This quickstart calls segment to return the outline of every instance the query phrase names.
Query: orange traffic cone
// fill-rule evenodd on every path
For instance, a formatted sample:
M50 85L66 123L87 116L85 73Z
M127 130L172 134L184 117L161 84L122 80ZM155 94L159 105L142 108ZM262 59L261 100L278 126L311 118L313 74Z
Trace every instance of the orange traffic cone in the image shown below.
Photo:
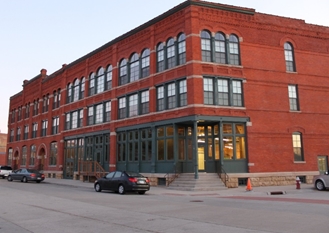
M251 185L250 178L248 178L247 184L246 191L252 191L252 186Z

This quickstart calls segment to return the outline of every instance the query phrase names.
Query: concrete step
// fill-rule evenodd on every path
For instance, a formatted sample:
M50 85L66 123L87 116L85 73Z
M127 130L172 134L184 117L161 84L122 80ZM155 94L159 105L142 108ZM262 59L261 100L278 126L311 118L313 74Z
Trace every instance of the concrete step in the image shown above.
M198 175L198 179L195 179L195 177L194 173L182 173L167 187L170 189L189 191L214 191L223 190L227 189L222 181L218 176L216 173L199 173Z

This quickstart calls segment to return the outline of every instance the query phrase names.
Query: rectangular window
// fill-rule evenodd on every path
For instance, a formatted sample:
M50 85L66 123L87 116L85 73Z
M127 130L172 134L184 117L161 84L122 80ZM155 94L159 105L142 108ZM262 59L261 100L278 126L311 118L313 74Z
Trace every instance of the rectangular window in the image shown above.
M78 127L82 127L83 125L83 109L80 109L79 112L79 120Z
M28 139L29 127L27 124L25 127L24 125L24 138L25 140Z
M242 80L235 80L227 78L220 78L214 77L212 78L204 78L204 104L216 105L223 106L235 106L239 107L243 106L243 97Z
M294 132L292 135L293 148L294 156L294 161L304 161L302 147L302 138L300 133L298 132Z
M229 93L228 80L223 79L219 79L221 80L218 80L218 104L224 106L228 106L229 104Z
M53 120L52 130L52 134L58 134L59 132L59 117L57 117L59 116L55 117L51 120Z
M136 94L129 96L129 117L132 117L138 115L138 95Z
M163 111L161 110L171 109L187 105L187 88L186 79L182 79L174 82L168 83L157 87L157 111Z
M141 94L141 114L145 114L149 113L149 91L147 90L148 91L143 91Z
M73 112L71 116L72 116L72 120L71 125L72 129L74 129L78 127L78 112L76 111L74 112Z
M13 142L14 140L14 131L12 128L10 131L10 142Z
M66 113L66 120L65 129L68 130L71 128L70 125L71 113Z
M214 104L213 95L214 90L213 85L213 79L211 78L204 78L204 104L206 104L210 105Z
M174 144L173 139L174 137L173 128L174 130L173 126L168 126L164 127L159 127L157 130L157 149L158 155L157 159L158 161L169 160L173 160L174 158Z
M165 109L164 98L164 88L165 87L161 86L157 88L157 107L158 109L156 110L161 111Z
M120 119L126 118L126 97L123 97L119 99L119 119Z
M38 123L33 123L32 126L32 138L36 138L37 137Z
M42 125L41 136L46 136L47 135L48 121L49 120L44 120L43 122L42 120Z
M103 122L103 103L101 104L96 105L96 110L95 119L95 123L98 124Z
M88 108L88 125L93 125L94 123L94 107L92 106Z
M242 92L241 81L232 80L232 89L233 87L232 94L232 101L233 99L232 105L235 106L242 106Z
M107 122L111 121L111 101L109 101L105 103L105 122Z
M295 85L288 85L289 102L290 106L290 110L293 111L297 111L299 110L298 101L297 86Z
M16 141L20 141L21 130L22 129L18 128L17 129Z
M186 106L187 104L187 85L186 80L181 80L183 81L179 81L179 106Z
M170 83L172 84L168 84L167 92L168 100L168 109L171 109L176 107L176 92L175 83Z

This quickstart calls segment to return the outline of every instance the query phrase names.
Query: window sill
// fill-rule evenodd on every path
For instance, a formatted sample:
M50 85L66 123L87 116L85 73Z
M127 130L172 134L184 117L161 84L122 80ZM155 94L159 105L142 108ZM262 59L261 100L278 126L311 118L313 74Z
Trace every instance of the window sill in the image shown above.
M307 162L305 161L294 161L295 164L305 164Z
M301 113L301 111L299 110L289 110L290 113Z

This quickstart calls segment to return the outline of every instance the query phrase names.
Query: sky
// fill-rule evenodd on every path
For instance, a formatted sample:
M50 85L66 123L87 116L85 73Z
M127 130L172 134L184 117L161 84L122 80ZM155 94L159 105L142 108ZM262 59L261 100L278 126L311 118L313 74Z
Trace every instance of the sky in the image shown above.
M55 0L0 0L0 64L2 75L0 87L0 133L8 133L9 98L22 90L23 80L29 80L40 74L41 69L46 68L48 76L61 68L63 64L68 64L96 49L127 32L171 9L186 0ZM329 26L329 18L327 14L329 7L329 0L278 0L274 1L264 0L208 0L212 2L252 8L257 12L305 20L306 23Z

